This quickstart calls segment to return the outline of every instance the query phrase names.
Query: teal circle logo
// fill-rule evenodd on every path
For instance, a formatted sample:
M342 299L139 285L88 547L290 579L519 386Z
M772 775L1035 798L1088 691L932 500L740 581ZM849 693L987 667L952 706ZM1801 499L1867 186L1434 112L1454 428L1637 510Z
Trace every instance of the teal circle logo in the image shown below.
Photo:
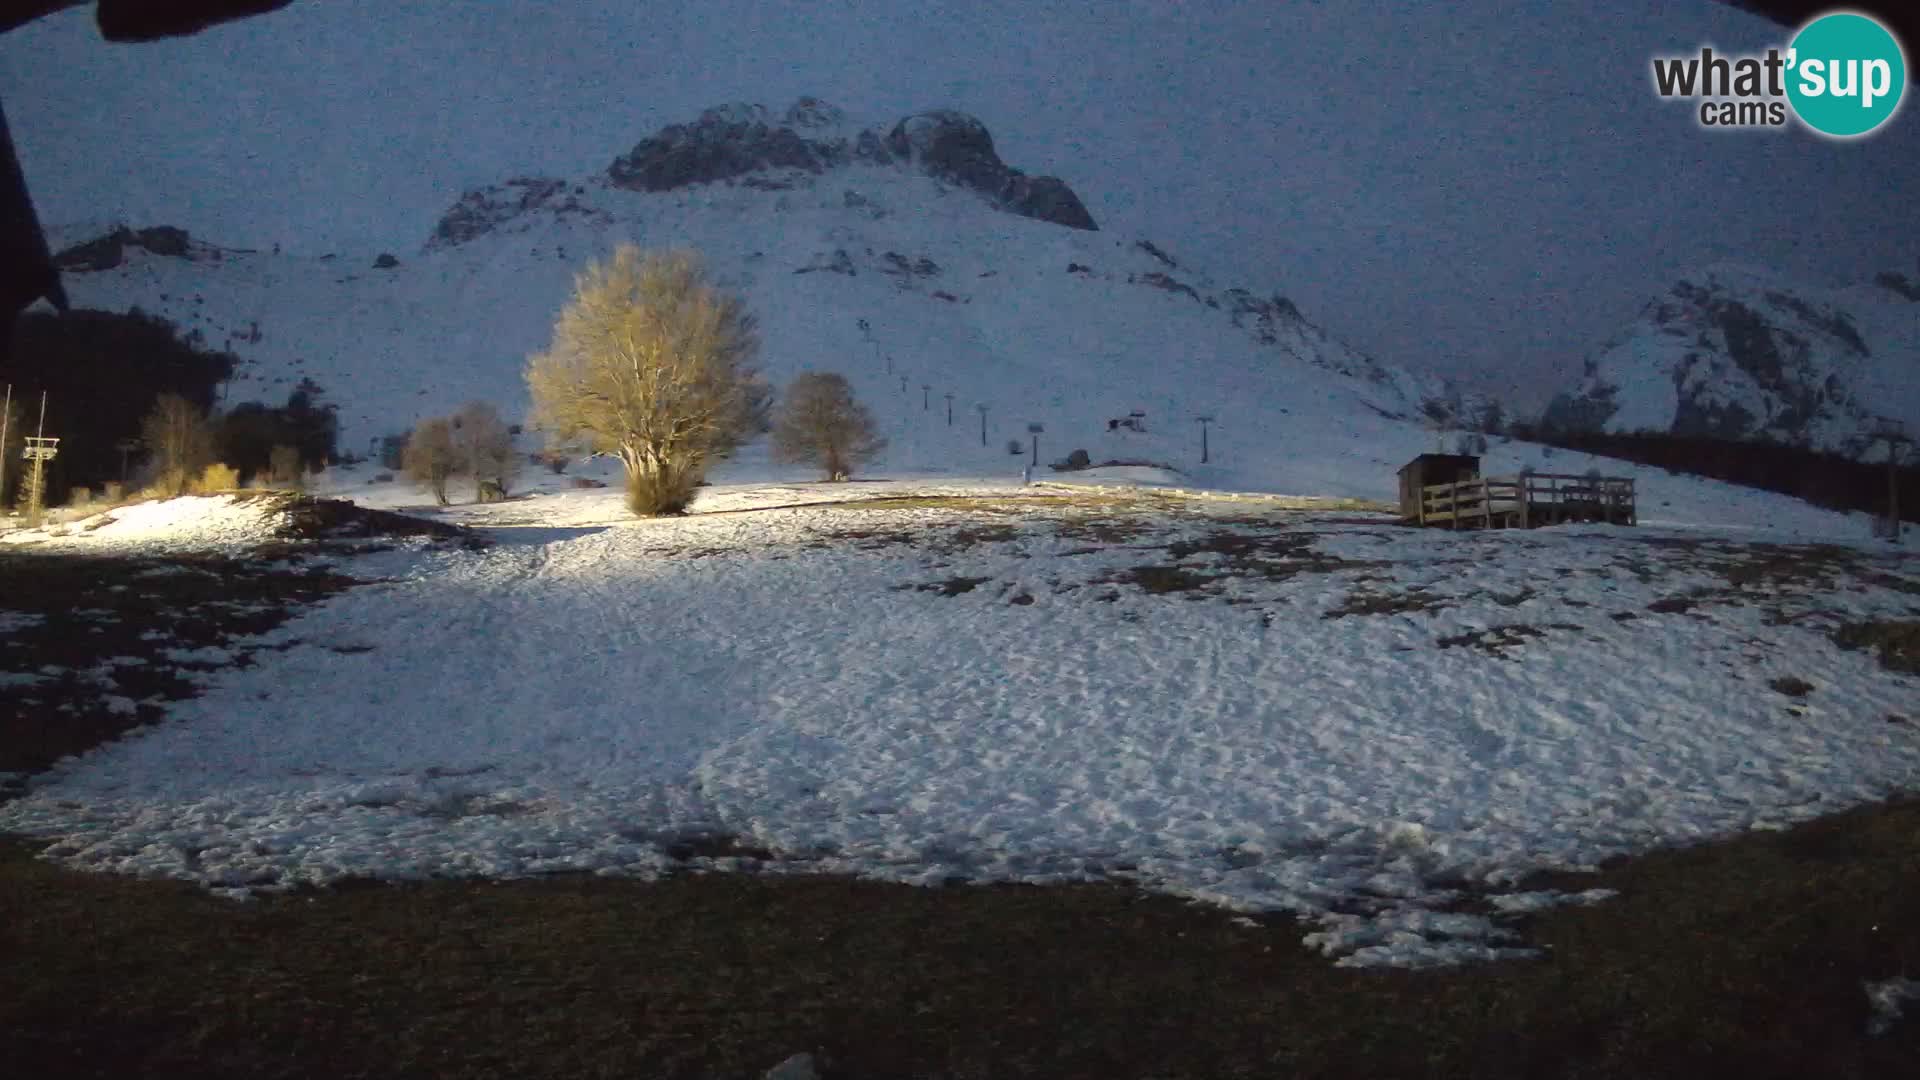
M1841 12L1821 16L1804 26L1789 45L1787 95L1798 118L1816 131L1832 137L1847 138L1864 135L1878 128L1894 115L1903 97L1907 78L1903 49L1893 35L1875 19L1857 13Z

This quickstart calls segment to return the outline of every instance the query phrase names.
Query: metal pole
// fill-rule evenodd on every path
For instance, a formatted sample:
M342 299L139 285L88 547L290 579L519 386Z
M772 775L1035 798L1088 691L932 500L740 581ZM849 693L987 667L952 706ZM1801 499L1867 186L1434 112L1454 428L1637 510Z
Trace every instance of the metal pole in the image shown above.
M930 411L930 384L922 384L923 394L923 411Z
M986 422L987 408L984 404L976 407L980 415L981 423L981 429L980 440L983 447L987 445L987 426Z
M950 392L946 392L944 396L946 404L946 418L947 426L952 426L953 422L952 403L954 395Z
M1889 538L1898 545L1902 539L1902 522L1899 509L1898 445L1893 439L1889 439L1888 467L1889 487Z
M32 472L30 501L28 515L33 524L38 524L40 514L45 502L44 487L44 472L45 458L41 455L44 447L44 424L47 396L47 392L43 389L42 402L38 424L36 440L36 453Z
M1031 440L1031 446L1032 450L1031 465L1037 468L1037 455L1038 433L1033 433Z

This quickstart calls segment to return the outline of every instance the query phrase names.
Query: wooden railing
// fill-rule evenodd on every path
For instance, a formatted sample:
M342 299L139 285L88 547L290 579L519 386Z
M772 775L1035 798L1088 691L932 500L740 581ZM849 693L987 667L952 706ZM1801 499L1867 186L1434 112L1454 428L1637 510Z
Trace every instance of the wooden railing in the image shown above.
M1524 473L1514 477L1479 477L1457 482L1423 486L1417 522L1421 524L1447 524L1453 527L1533 526L1575 520L1592 520L1631 525L1637 523L1634 482L1632 478L1538 473Z

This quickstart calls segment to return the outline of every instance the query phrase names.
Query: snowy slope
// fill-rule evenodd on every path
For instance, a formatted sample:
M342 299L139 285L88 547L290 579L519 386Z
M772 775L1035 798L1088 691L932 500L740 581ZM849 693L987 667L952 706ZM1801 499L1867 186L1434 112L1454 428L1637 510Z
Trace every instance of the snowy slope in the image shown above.
M788 168L659 192L628 191L603 176L566 181L521 179L463 197L449 215L461 224L450 242L444 228L388 269L375 268L375 252L304 259L190 244L186 255L159 256L136 244L110 269L67 273L68 288L82 306L157 311L244 359L226 400L281 400L302 377L315 379L339 407L345 450L480 397L515 415L526 407L521 371L527 353L543 347L576 271L622 242L700 249L724 283L743 292L763 325L763 364L777 381L809 368L844 370L875 409L894 445L875 471L1003 473L1016 468L1004 444L1042 423L1042 461L1082 446L1094 457L1198 464L1197 414L1213 414L1216 460L1259 485L1308 486L1352 445L1386 443L1391 459L1424 440L1416 423L1426 402L1459 403L1444 383L1376 363L1307 321L1266 284L1218 282L1176 249L1014 215L967 188L914 168L853 163L813 172ZM1109 434L1107 420L1144 409L1147 432ZM984 449L976 402L988 405ZM954 425L945 424L946 393L953 394Z
M1546 412L1547 423L1582 430L1653 431L1732 438L1765 438L1855 454L1865 449L1877 420L1885 417L1920 429L1920 285L1899 274L1883 274L1872 284L1824 290L1782 280L1779 275L1755 268L1721 265L1677 283L1667 294L1650 302L1630 327L1587 361L1580 385L1557 397Z

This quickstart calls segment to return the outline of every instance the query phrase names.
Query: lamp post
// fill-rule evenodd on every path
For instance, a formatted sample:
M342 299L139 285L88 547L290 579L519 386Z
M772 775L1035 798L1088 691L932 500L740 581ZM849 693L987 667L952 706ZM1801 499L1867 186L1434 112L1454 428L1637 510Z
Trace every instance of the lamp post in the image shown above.
M1031 465L1037 467L1038 459L1037 455L1038 437L1044 430L1044 426L1037 422L1028 424L1027 429L1031 437Z
M930 384L922 383L923 397L923 411L928 411L930 408Z
M1216 418L1211 415L1202 415L1195 418L1201 426L1202 438L1202 455L1200 459L1201 463L1209 463L1208 427Z
M987 425L986 418L989 406L985 403L977 403L975 407L979 413L981 422L980 437L982 447L987 446Z
M952 402L955 395L951 392L946 392L943 394L946 404L946 418L947 426L952 426L953 422Z

